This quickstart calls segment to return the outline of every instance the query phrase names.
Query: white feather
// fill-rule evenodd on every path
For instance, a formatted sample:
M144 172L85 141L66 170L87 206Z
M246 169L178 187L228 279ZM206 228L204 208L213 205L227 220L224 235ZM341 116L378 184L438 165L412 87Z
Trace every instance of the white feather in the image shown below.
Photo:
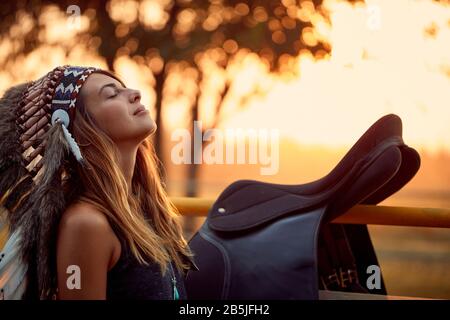
M22 235L20 229L18 229L10 235L4 247L0 253L1 258L0 263L0 289L2 289L1 295L4 300L14 300L21 299L25 291L26 285L26 278L27 264L23 261L19 246Z
M69 145L69 147L71 151L75 157L78 162L81 162L83 159L78 145L64 124L62 124L63 131L66 139Z

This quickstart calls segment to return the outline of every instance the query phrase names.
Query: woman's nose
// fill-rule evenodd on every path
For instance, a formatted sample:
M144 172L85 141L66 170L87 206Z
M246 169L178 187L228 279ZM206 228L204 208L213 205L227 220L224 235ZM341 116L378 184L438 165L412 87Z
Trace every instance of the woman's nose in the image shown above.
M139 90L132 90L131 94L130 95L130 102L132 103L139 102L141 98L141 94Z

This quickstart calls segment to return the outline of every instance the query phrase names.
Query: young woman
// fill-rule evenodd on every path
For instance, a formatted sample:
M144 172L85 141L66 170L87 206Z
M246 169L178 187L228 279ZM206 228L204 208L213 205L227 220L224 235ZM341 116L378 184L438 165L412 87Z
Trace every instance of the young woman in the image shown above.
M14 147L2 148L0 156L0 176L7 177L0 179L1 202L9 211L10 230L19 234L18 246L21 252L22 264L26 266L26 285L16 281L16 287L24 287L24 298L59 299L187 299L183 281L189 269L196 269L192 254L183 236L178 213L169 200L160 179L157 159L150 138L157 128L148 111L140 102L140 92L126 87L122 81L112 73L94 68L64 66L56 68L38 81L14 87L6 92L0 103L0 111L18 127L14 136L0 125L0 145L19 147L20 157Z

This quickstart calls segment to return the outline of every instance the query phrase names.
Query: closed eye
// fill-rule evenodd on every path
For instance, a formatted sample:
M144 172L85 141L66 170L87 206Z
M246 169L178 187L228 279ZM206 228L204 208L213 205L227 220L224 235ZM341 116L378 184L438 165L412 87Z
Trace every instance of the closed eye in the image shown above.
M112 95L107 96L106 99L113 98L118 95L119 91L120 93L119 89L115 83L110 83L103 85L100 89L97 95L100 95L104 89L109 88L114 90L114 94Z
M116 88L114 88L114 94L109 96L108 95L108 99L116 97L118 94L118 89Z

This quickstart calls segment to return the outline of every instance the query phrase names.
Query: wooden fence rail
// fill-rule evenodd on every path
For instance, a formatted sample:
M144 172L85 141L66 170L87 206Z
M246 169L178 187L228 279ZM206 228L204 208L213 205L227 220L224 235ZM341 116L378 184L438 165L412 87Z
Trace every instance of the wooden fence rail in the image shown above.
M425 208L409 207L381 206L365 205L357 205L341 216L332 221L332 223L355 224L369 224L380 225L403 226L426 227L450 228L450 209ZM171 197L171 199L181 213L186 216L206 216L208 212L215 200L208 198L176 197Z

